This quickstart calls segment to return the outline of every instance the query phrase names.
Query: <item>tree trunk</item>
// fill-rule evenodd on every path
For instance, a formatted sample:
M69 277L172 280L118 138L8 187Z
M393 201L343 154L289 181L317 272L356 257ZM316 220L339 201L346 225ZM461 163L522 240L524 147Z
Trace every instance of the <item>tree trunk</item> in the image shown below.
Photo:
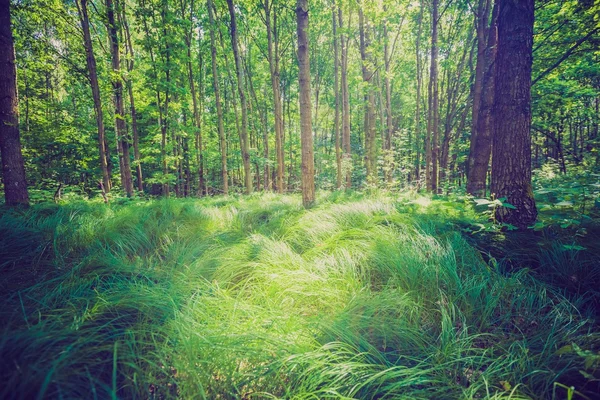
M490 29L488 23L490 11L491 0L479 0L475 14L475 23L477 38L477 58L475 70L475 75L473 87L472 123L471 132L471 144L477 135L477 122L480 115L479 111L481 103L481 98L483 87L483 81L488 59L487 55L489 46L487 44L487 36Z
M239 52L235 11L233 0L227 0L230 17L230 29L231 39L237 76L237 83L242 112L242 119L240 135L240 139L242 158L244 170L245 191L249 195L252 191L252 176L250 165L249 146L247 128L248 127L247 102L244 89L244 84L243 69Z
M207 0L207 6L208 10L210 27L209 29L210 33L211 53L212 68L213 88L215 96L215 100L217 113L217 120L219 143L221 157L222 189L224 195L228 195L228 180L227 157L227 152L223 118L223 113L220 95L219 80L217 68L217 61L215 37L215 26L212 0Z
M475 121L476 125L472 130L467 173L467 192L476 197L485 197L486 193L486 180L489 164L491 152L493 123L492 118L492 111L494 100L494 82L496 71L496 66L495 61L497 46L497 12L498 8L495 4L492 16L492 22L487 35L487 45L485 51L483 64L485 64L483 68L482 95L480 98L480 105L478 108L478 115ZM477 64L481 63L478 57Z
M133 83L131 77L129 77L126 82L128 91L130 106L131 123L133 138L134 159L136 166L136 176L138 191L143 192L143 178L139 145L139 136L137 120L137 112L135 106L133 87ZM124 4L122 6L122 18L126 41L126 47L128 51L129 60L126 64L130 76L134 68L134 55L132 42Z
M342 140L343 154L342 167L345 171L346 175L346 188L350 189L352 185L351 160L350 124L349 90L348 83L348 47L349 35L340 34L341 54L341 84L342 106ZM341 6L338 10L338 17L340 30L344 28L343 23L343 16ZM348 25L350 25L350 19L349 17Z
M421 112L420 107L421 99L422 77L422 73L420 47L422 31L423 7L424 9L423 0L421 0L420 4L418 20L418 26L416 44L416 99L415 122L415 143L417 144L416 149L415 164L415 179L417 182L417 186L420 186L420 181L421 177L420 175L421 163L420 158L421 152L419 148L419 140L421 137Z
M269 1L265 0L264 4L265 16L265 21L267 32L267 38L268 50L267 54L270 70L271 84L273 93L275 126L275 130L277 173L275 185L278 193L283 193L284 179L284 163L283 140L283 113L281 100L280 87L279 56L278 33L276 22L276 13L273 14L273 21L271 17L271 13L274 2L269 3Z
M103 186L105 191L109 192L111 188L111 183L108 162L108 157L107 150L103 117L103 111L98 80L96 62L93 49L89 24L89 19L87 9L87 0L78 0L76 3L84 37L84 45L86 53L86 60L88 71L88 75L92 92L98 135L98 147Z
M499 207L496 212L497 221L511 224L523 230L536 221L537 213L531 185L531 139L530 135L531 119L531 78L534 11L534 0L522 0L518 2L510 0L498 0L498 47L496 61L494 116L494 130L492 152L492 170L491 189L496 198L505 198L514 208Z
M392 184L393 172L393 157L392 148L393 126L391 98L391 89L390 76L391 72L390 68L391 60L389 52L389 40L386 22L383 22L384 58L385 74L384 78L385 94L386 127L384 141L384 150L386 151L385 158L385 180L388 185ZM410 135L408 146L410 152Z
M300 110L301 137L302 171L302 178L301 176L303 205L307 207L311 206L315 200L314 171L314 157L311 115L310 72L308 32L309 23L308 14L308 0L297 0L296 11L298 48L297 53L299 68Z
M333 48L334 46L334 85L335 107L334 125L336 164L336 188L339 189L342 187L342 160L341 137L341 130L339 125L340 119L340 99L339 76L339 51L338 46L339 40L337 32L337 19L335 7L332 10Z
M196 133L195 136L198 149L198 180L199 186L198 193L201 197L206 194L205 187L203 152L203 142L201 121L201 117L199 109L192 64L192 56L191 52L193 29L194 2L191 0L190 21L189 31L186 34L185 41L187 49L187 57L188 79L192 100L194 124L196 129ZM200 58L200 63L202 63L202 58Z
M375 122L375 95L373 86L371 82L373 75L373 71L371 71L371 57L369 27L365 21L361 3L358 10L359 13L360 49L362 64L362 78L367 87L364 121L365 133L365 160L367 179L367 185L377 185L377 177L376 148L375 143L376 139Z
M429 116L429 120L428 124L429 128L428 136L429 140L429 149L428 154L430 154L429 161L428 182L427 187L432 193L437 193L438 161L438 142L439 120L439 96L438 73L438 9L439 0L432 0L432 24L431 47L431 59L430 72L429 93L430 99Z
M112 84L115 108L115 124L117 140L119 141L119 147L122 153L121 174L122 185L128 197L131 197L133 193L133 182L130 164L129 143L126 132L125 115L123 99L123 83L120 71L120 51L118 39L117 25L116 25L113 0L106 0L107 18L111 48L112 70L114 76Z
M18 102L15 52L10 17L10 0L0 0L0 153L2 164L2 173L6 205L12 206L19 205L28 205L29 201L23 157L21 150L18 116Z

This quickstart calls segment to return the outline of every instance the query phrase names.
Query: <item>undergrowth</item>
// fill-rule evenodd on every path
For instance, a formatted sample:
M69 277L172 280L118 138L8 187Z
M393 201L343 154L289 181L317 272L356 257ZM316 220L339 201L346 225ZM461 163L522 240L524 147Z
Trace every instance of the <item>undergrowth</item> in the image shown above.
M589 304L597 294L590 282L599 272L597 253L588 253L586 268L579 267L584 248L542 244L544 237L531 238L530 249L536 256L522 260L518 268L507 269L500 258L473 246L472 234L459 229L482 220L468 203L419 197L335 192L319 195L317 206L305 212L298 197L269 194L240 197L201 199L132 200L120 206L77 202L60 205L38 205L26 210L1 211L0 218L0 324L0 398L87 398L321 399L326 398L489 399L598 398L600 373L600 334Z

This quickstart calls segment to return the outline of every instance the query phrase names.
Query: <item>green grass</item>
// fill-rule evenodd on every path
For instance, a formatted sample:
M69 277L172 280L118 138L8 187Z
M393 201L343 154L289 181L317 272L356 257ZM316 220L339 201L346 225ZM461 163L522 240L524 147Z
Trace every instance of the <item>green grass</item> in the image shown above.
M499 259L481 256L481 243L459 228L482 220L466 203L405 195L345 193L320 193L315 208L305 211L298 196L261 195L193 200L130 201L118 206L87 202L37 206L0 213L0 323L0 398L104 399L109 398L303 399L346 398L373 399L529 399L598 398L600 332L591 305L599 296L592 282L600 272L596 251L566 250L559 241L541 237L532 239L532 264L508 270Z

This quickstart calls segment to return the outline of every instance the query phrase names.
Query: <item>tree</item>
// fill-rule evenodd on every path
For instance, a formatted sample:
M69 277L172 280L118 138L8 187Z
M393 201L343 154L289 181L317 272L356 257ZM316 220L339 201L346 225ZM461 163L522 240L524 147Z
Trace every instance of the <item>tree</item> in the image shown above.
M231 42L233 50L235 66L237 74L237 86L240 99L242 114L241 129L239 133L244 173L245 191L249 195L252 191L252 180L250 166L249 143L247 130L248 128L248 119L247 102L244 89L244 78L243 69L239 52L238 37L235 10L233 0L227 0L230 17L230 26Z
M492 134L492 110L494 98L494 88L495 64L497 37L497 6L494 5L491 23L487 27L489 0L480 0L480 9L481 14L478 18L478 53L476 74L481 74L476 77L476 89L474 89L472 127L467 178L467 192L477 197L485 197L486 187L486 180L491 152ZM482 41L486 41L486 45L479 45ZM477 89L479 78L481 87Z
M350 126L349 84L348 83L348 55L349 39L350 35L342 33L344 28L343 19L343 12L341 6L338 10L338 16L340 33L341 61L341 80L342 114L342 146L343 150L342 165L342 169L346 169L346 188L350 189L352 185L352 176L350 167L351 159ZM350 25L350 11L348 11L348 25Z
M309 54L308 31L309 26L308 11L308 0L297 0L296 10L297 28L298 51L297 52L299 68L298 74L300 94L300 123L301 129L302 177L301 176L303 205L307 207L311 206L315 200L314 171L314 157L311 115L310 69Z
M89 83L91 87L98 134L98 148L102 177L103 189L107 192L111 190L111 183L108 162L108 149L106 143L104 121L103 110L98 77L96 61L94 53L90 30L89 19L87 7L87 0L78 0L76 3L79 17L83 32L84 45L86 54L86 60Z
M283 115L280 88L280 75L279 32L277 25L277 12L271 13L276 2L271 2L264 0L265 22L267 33L268 49L267 56L269 64L274 104L276 155L277 163L276 188L279 193L283 193L284 185L284 162L283 139L284 132Z
M18 105L17 82L14 43L11 29L10 6L10 0L0 0L0 152L6 204L11 206L18 205L28 205L29 201L24 164L21 147L18 117Z
M121 183L128 197L131 197L133 193L133 182L130 163L129 142L126 131L125 114L123 99L123 82L120 71L120 47L118 37L118 29L115 18L115 8L112 0L106 0L107 19L111 48L112 69L113 77L113 96L115 108L115 123L118 147L121 162L120 163Z
M439 19L438 6L439 0L432 0L432 12L431 49L430 79L429 84L429 103L428 114L427 153L427 173L426 177L427 185L427 189L435 193L437 192L438 162L438 142L439 120L439 98L438 75L438 25Z
M494 133L492 151L492 170L491 191L496 198L505 198L510 207L499 207L496 212L496 218L501 222L507 223L523 229L535 222L537 214L531 181L531 138L530 134L531 120L531 84L534 6L534 0L523 0L516 2L512 0L498 0L498 47L496 61L494 116Z
M359 15L359 25L360 51L362 63L362 78L366 86L364 122L365 142L365 162L367 174L367 183L373 185L377 183L376 152L376 148L375 143L376 139L375 124L375 95L373 86L371 82L373 75L371 68L372 63L371 56L369 26L364 16L363 4L361 4L358 11Z
M219 77L217 69L217 58L215 38L215 26L212 0L207 0L207 6L210 26L209 28L210 38L213 87L217 113L217 126L221 159L222 190L224 195L228 195L228 181L227 158L227 153L225 133L224 128L223 115L219 82Z

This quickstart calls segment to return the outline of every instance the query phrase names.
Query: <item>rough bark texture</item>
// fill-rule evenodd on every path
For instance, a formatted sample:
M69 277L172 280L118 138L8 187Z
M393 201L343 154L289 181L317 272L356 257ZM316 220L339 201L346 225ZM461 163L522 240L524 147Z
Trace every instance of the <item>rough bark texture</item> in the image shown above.
M311 116L310 71L309 53L308 32L309 23L308 14L308 0L297 0L296 8L297 30L298 49L297 53L299 66L300 109L301 129L301 146L302 160L301 165L302 175L301 179L303 204L306 208L310 206L315 202L314 169L314 155Z
M223 194L228 195L228 180L227 157L227 152L223 118L223 113L221 99L217 66L217 61L215 37L215 24L214 20L212 0L208 0L207 5L209 17L210 29L211 56L212 66L213 89L215 94L215 99L217 114L217 122L219 142L221 157L221 169L223 185Z
M531 183L531 139L530 135L531 119L531 98L530 94L531 80L534 11L534 0L498 0L498 47L496 61L494 116L494 131L492 153L492 170L491 191L496 198L503 198L515 208L499 207L496 213L497 220L523 229L535 222L537 214Z
M471 139L468 163L467 188L467 192L477 197L485 197L486 193L486 180L491 153L492 137L492 111L494 100L495 61L497 46L497 6L495 6L492 18L492 22L487 35L487 44L482 62L484 66L482 85L482 94L480 97L480 104L478 108L478 115L474 122ZM477 63L480 63L479 58Z
M23 157L21 151L18 117L18 101L14 43L11 30L10 15L10 0L0 0L0 150L5 199L7 205L28 205L29 201Z
M477 123L479 116L479 112L483 87L483 82L487 59L486 54L487 50L487 34L489 27L488 23L489 17L491 0L479 0L475 13L475 25L477 36L477 57L475 71L475 75L473 87L472 125L471 130L471 138L473 139L477 134Z
M81 0L76 2L84 37L84 45L86 53L86 60L88 71L88 75L92 91L92 95L98 133L98 150L104 190L109 193L111 187L111 183L108 163L107 158L107 148L106 144L103 111L98 80L96 62L94 54L89 24L89 18L87 8L87 0Z
M118 39L117 24L116 26L114 7L112 0L106 0L107 17L109 34L111 46L111 54L113 74L116 76L112 79L115 110L115 122L117 138L119 142L119 147L122 153L121 174L122 185L128 197L132 196L133 192L133 182L130 164L129 143L126 131L125 115L123 99L123 82L120 73L120 51Z

